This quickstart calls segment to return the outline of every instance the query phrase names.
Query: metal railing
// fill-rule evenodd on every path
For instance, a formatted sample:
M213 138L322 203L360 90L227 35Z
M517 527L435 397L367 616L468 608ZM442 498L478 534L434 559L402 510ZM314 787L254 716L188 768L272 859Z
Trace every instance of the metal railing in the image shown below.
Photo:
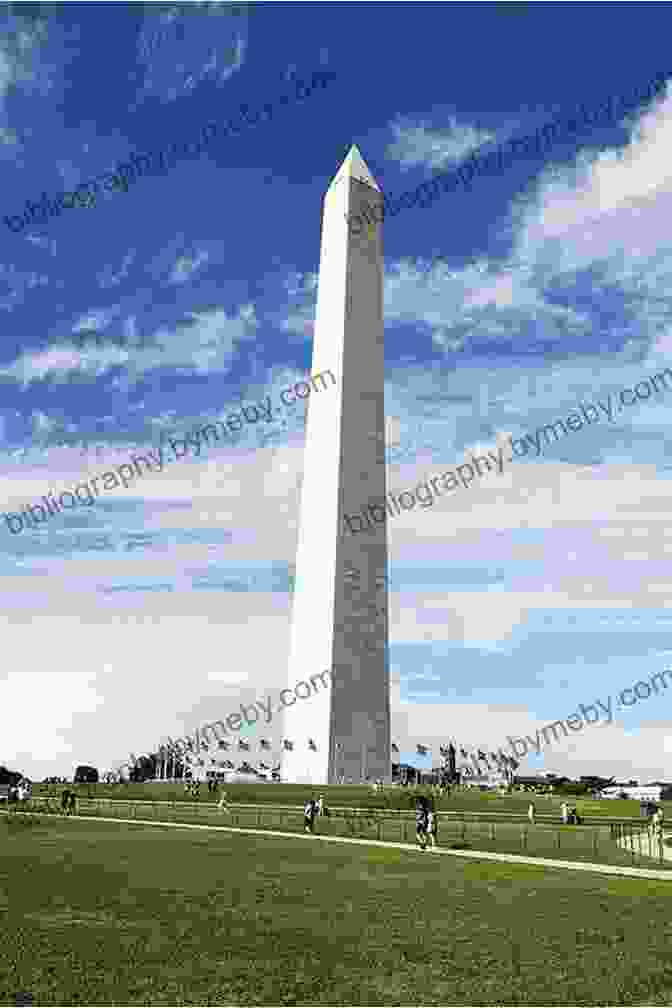
M630 823L625 822L611 824L610 828L612 836L620 848L630 852L634 865L636 855L658 860L660 864L664 864L664 838L661 832L655 830L653 824L645 823Z
M524 853L532 856L586 859L608 863L618 863L618 854L629 855L633 865L637 859L672 865L663 855L663 845L655 843L645 823L603 823L601 830L586 826L564 828L542 823L533 825L514 822L472 820L438 813L438 845L445 847L496 850L505 853ZM230 806L221 810L212 802L188 803L182 801L158 802L95 798L78 798L77 809L81 814L173 822L225 825L242 828L272 829L303 833L304 823L302 810L266 806ZM363 810L357 814L349 813L318 817L315 821L315 834L346 836L406 843L415 842L415 820L376 810ZM52 797L37 797L23 803L20 811L63 814L59 799Z

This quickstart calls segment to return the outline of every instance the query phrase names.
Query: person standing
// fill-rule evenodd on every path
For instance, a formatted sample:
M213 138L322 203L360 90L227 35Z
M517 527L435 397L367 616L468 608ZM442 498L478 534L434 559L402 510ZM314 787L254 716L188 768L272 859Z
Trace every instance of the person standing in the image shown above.
M311 798L306 801L304 808L304 831L312 834L314 831L314 820L316 813L316 804L315 800Z
M69 800L68 805L70 813L76 814L76 793L72 789L69 794Z
M68 814L69 800L70 793L69 789L64 789L61 796L61 802L62 812L67 815Z
M535 808L534 803L531 802L528 807L528 813L527 813L530 824L534 825L535 821Z
M567 802L563 801L561 805L561 810L562 822L566 825L568 821L568 815L569 811Z
M227 792L223 791L220 798L217 806L219 810L230 814L230 809L228 805Z

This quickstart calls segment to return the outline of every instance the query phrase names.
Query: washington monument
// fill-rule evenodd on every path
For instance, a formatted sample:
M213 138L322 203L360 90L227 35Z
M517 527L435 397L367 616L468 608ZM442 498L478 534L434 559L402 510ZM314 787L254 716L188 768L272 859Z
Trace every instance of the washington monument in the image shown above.
M311 373L332 369L338 383L329 396L310 397L308 407L287 684L293 694L297 683L317 683L314 690L300 685L296 702L285 710L281 767L281 780L316 785L373 779L391 780L387 553L385 449L382 219L384 214L382 193L356 147L352 147L324 197L318 292ZM353 534L352 516L364 527L363 510L373 515L359 534Z

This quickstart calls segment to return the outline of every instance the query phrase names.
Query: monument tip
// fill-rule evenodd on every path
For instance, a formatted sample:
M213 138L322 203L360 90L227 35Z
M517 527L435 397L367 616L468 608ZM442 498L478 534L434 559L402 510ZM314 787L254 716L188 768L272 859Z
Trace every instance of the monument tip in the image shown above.
M356 145L353 144L344 160L331 184L330 188L342 179L353 177L380 192L382 192L361 155Z

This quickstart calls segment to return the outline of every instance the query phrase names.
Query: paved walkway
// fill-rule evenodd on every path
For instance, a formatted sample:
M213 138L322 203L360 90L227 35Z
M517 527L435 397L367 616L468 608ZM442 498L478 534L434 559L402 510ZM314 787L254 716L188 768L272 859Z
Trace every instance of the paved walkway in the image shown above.
M52 813L55 818L63 819L70 818L93 822L119 823L183 829L204 830L251 835L277 837L314 842L352 844L410 851L421 854L419 847L415 844L288 832L267 829L179 823L153 820L127 819L116 817L89 816L77 814L73 817ZM424 853L435 856L443 855L474 860L482 860L590 872L605 875L632 877L672 882L672 870L639 869L634 867L567 861L475 850L465 851L441 848L429 849ZM30 815L30 812L16 812L11 814Z

